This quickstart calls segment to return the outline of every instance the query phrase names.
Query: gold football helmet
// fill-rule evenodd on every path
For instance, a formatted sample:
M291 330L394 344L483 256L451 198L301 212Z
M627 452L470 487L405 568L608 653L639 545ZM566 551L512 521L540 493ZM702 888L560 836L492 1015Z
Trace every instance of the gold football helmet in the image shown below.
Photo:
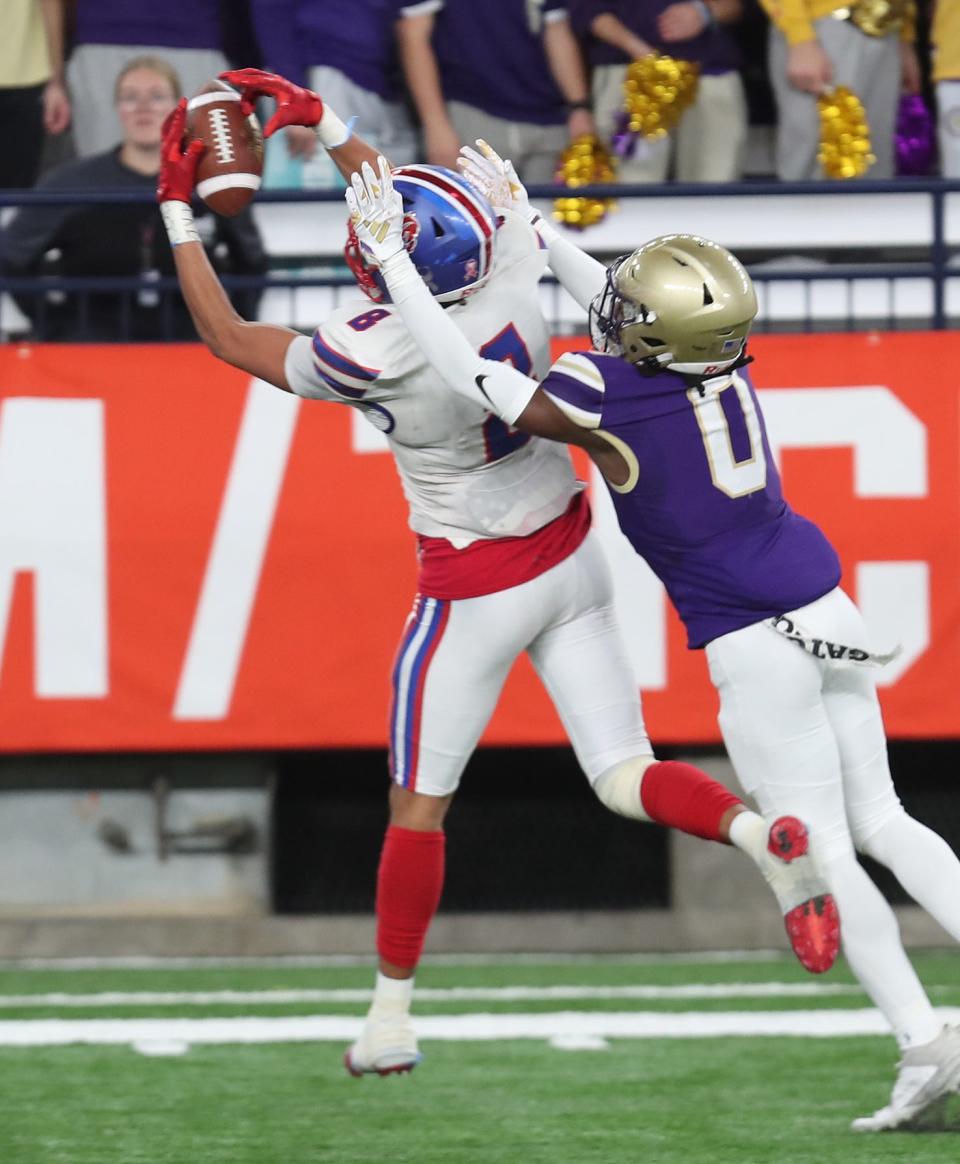
M608 268L606 286L590 306L590 332L595 349L651 369L665 366L677 371L700 375L723 371L739 359L758 308L755 290L747 271L729 251L714 242L690 234L674 234L653 239L632 253L618 259Z

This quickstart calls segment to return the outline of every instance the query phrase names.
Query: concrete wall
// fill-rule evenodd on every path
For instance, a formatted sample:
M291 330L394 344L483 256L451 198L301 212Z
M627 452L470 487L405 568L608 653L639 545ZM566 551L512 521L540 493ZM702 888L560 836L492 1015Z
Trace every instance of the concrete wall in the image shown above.
M179 833L211 818L244 816L252 822L258 840L252 852L240 855L169 853L165 860L158 844L157 780L165 777L140 759L98 775L98 784L139 783L139 787L89 792L97 762L82 760L67 781L78 787L32 791L17 787L0 791L0 958L48 958L94 956L172 956L371 955L375 946L372 915L280 917L269 914L269 836L270 768L261 761L233 761L222 757L186 762L175 774L180 785L170 793L165 816L167 829ZM427 952L638 952L788 948L776 902L750 862L734 849L673 833L670 844L673 909L660 910L440 913L431 930ZM917 907L897 910L906 943L921 946L951 945L951 939ZM718 779L737 788L730 765L720 756L695 758ZM104 841L105 821L126 831L132 851L122 853ZM198 788L189 785L232 779L248 787ZM51 769L46 782L65 781ZM38 777L36 760L28 775Z

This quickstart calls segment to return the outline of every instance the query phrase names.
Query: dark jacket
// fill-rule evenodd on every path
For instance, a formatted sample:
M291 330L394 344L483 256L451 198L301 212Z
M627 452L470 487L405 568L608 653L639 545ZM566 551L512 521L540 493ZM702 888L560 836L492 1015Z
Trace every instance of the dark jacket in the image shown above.
M155 190L156 177L135 172L122 164L117 149L57 167L42 178L36 189L78 192L77 204L49 206L30 205L19 209L0 236L0 273L9 276L37 276L36 289L14 294L19 307L31 319L33 335L37 340L109 342L122 341L193 340L197 337L179 290L161 291L151 284L159 277L175 275L173 255L155 202L82 204L79 200L86 190ZM230 219L197 208L197 227L213 266L221 274L263 275L268 265L260 236L249 209ZM77 277L141 276L142 286L130 291L67 292L44 288L44 276ZM230 295L235 307L244 318L255 319L260 290L242 290Z

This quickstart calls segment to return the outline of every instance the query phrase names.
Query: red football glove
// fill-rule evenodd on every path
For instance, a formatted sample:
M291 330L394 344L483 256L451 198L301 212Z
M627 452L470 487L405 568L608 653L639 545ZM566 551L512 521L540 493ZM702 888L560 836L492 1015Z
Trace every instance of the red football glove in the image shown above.
M279 129L289 125L312 127L318 124L323 114L323 104L319 95L312 91L294 84L281 76L254 68L246 68L221 73L219 77L241 91L242 107L245 116L253 111L253 101L259 97L270 97L276 101L276 110L265 126L263 132L266 139Z
M196 182L196 173L200 156L205 150L204 143L197 139L191 140L184 148L184 141L187 112L187 100L183 97L173 111L167 116L162 128L161 163L157 188L157 201L161 203L171 201L190 202Z

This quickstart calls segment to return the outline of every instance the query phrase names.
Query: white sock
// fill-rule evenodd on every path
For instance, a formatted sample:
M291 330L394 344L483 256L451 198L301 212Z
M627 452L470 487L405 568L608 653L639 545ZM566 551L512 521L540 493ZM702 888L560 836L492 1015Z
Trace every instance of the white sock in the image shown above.
M896 918L890 906L851 852L832 859L822 867L840 912L843 950L853 972L872 1000L889 1022L901 1049L926 1043L937 1037L942 1027L903 948Z
M370 1011L409 1012L412 999L414 983L414 978L404 979L398 979L387 977L378 971Z
M943 837L903 812L892 818L863 847L863 851L890 869L910 896L923 908L955 939L960 941L960 861Z

